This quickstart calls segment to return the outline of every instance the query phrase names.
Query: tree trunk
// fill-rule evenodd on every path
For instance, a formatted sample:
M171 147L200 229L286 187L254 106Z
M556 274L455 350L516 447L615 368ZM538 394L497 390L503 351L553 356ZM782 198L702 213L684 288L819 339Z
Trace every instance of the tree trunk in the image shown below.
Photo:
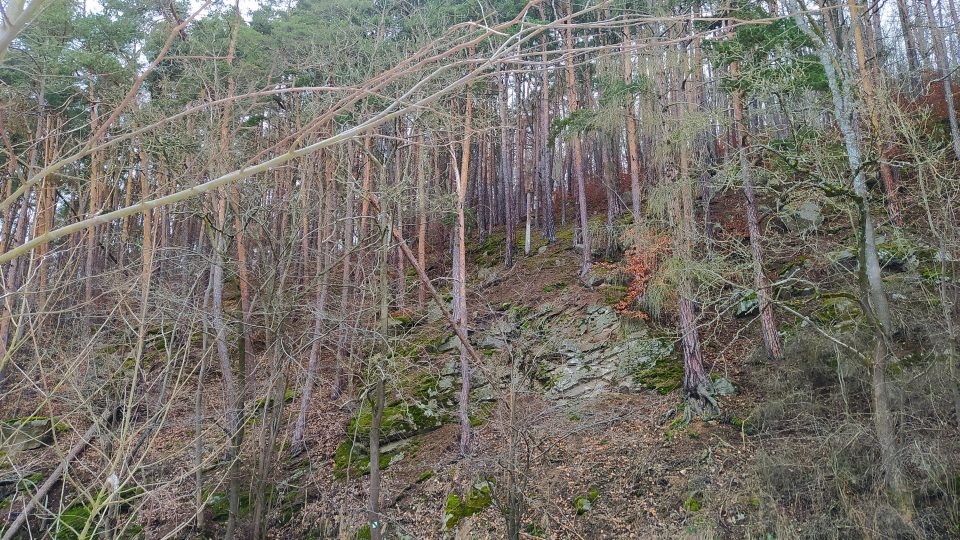
M853 30L856 53L857 65L861 76L864 104L868 110L875 143L874 144L880 160L880 171L887 197L886 201L888 215L892 222L899 225L902 221L896 187L890 166L882 159L886 152L882 137L885 131L881 122L875 101L875 93L872 75L866 64L866 45L863 35L861 25L866 23L860 14L857 0L847 0L851 16L851 26Z
M587 275L591 267L591 248L588 211L585 190L585 184L582 143L579 136L572 141L572 163L573 175L576 180L579 222L581 234L582 259L580 273L581 278ZM573 19L574 9L572 0L567 5L569 17L567 21L564 43L566 55L565 62L565 71L570 115L578 111L578 91L574 66L575 58L575 44L573 40Z
M453 290L454 317L466 336L468 327L467 320L468 315L466 299L465 220L464 213L465 199L468 189L468 176L470 169L470 155L472 128L472 114L473 108L472 93L468 88L464 117L464 139L461 147L462 151L460 169L456 175L457 191L457 220L454 243ZM460 342L459 346L460 350L461 384L458 413L460 422L460 451L462 455L470 455L472 442L472 429L469 417L469 398L471 385L470 376L470 357L468 353L468 344ZM473 55L472 49L469 54Z
M626 124L629 170L631 185L631 208L634 223L638 223L641 217L640 166L637 127L634 108L635 100L630 93L627 104L626 115ZM622 51L624 70L624 80L626 84L633 84L633 63L631 50L632 40L630 26L624 24L623 29L624 34Z
M380 431L384 408L385 393L383 377L376 373L377 378L374 387L373 407L369 437L370 455L369 501L367 521L370 527L370 540L379 540L382 536L383 525L381 521L380 500L380 487L381 483L379 462L380 458Z
M754 276L754 284L760 313L761 331L768 357L776 362L782 359L782 351L778 328L773 311L771 299L772 291L770 282L764 271L763 257L760 245L762 237L759 225L759 214L751 167L747 154L747 149L749 134L744 115L742 92L736 89L732 95L735 127L738 133L738 152L742 175L744 193L746 201L747 219ZM739 74L738 65L735 61L730 67L731 78L736 80Z
M427 158L423 135L418 135L415 148L417 152L417 184L418 210L417 249L418 261L422 267L425 267L427 225L425 169ZM425 307L426 289L423 283L418 283L418 309L422 311Z
M538 174L543 195L541 203L541 209L543 221L543 230L546 240L551 243L556 241L556 229L553 204L553 155L552 146L547 144L550 124L549 79L549 69L541 69L540 108L538 154ZM548 62L547 47L547 39L550 34L544 34L541 46L541 60L546 66ZM545 17L542 3L540 7L541 18Z
M349 321L351 290L351 253L353 248L354 226L354 205L352 184L348 181L345 199L345 213L343 221L344 226L343 241L343 253L340 310L340 324L338 340L335 357L335 377L331 394L334 399L339 398L343 393L346 380L345 366L348 360L350 335Z
M332 247L327 243L332 234L331 218L333 214L334 194L332 156L332 152L327 152L325 181L323 205L321 213L317 246L318 254L316 265L317 276L320 281L315 303L314 324L306 374L299 410L291 440L291 454L296 455L304 451L304 437L306 416L312 396L323 337L323 329L326 318L326 305L329 288L329 275L332 269L330 264Z
M905 44L906 59L908 66L908 75L910 83L909 87L912 90L916 90L919 83L919 75L920 69L917 45L912 26L910 22L910 15L907 0L897 0L897 9Z
M508 123L508 90L509 76L504 74L498 79L500 83L500 97L498 105L500 125L500 172L505 200L505 267L509 269L513 266L516 236L513 195L514 191L513 184L513 178L514 160L512 154L512 144L510 140L511 130Z
M946 48L945 41L933 9L932 0L923 0L929 22L934 54L943 86L951 137L952 147L956 158L960 160L960 127L958 127L957 114L951 80L951 67Z
M836 69L831 44L822 40L811 27L806 17L796 10L794 18L801 30L811 38L826 75L834 107L834 115L843 137L849 167L853 180L853 188L859 211L859 247L858 251L861 303L875 330L875 346L872 360L873 418L880 448L882 466L887 486L898 503L903 517L909 521L910 513L902 483L902 475L886 379L886 374L889 352L887 345L892 319L882 279L869 197L858 144L859 137L853 125L854 107L852 92L847 81L842 81Z

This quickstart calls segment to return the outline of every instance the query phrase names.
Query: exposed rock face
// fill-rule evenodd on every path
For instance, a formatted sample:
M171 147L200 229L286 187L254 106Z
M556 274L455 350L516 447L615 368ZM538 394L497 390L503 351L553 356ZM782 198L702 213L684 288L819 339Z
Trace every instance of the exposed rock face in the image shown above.
M560 310L550 305L544 305L521 328L530 330L521 341L528 344L527 353L536 366L535 377L546 391L546 395L561 402L594 397L611 388L626 388L674 389L677 385L658 380L676 369L665 369L677 363L673 356L673 348L670 341L650 336L645 324L626 324L610 306L590 306L585 309Z
M531 387L561 405L592 398L609 391L646 389L666 393L679 387L682 379L682 365L674 352L673 339L652 336L643 320L624 320L612 307L601 305L584 306L544 303L535 308L502 303L492 314L472 320L471 342L478 351L491 357L490 365L473 373L470 399L471 421L482 422L490 404L497 399L498 389L510 384L509 363L504 370L502 358L512 357ZM422 435L456 419L460 372L457 359L458 338L445 332L431 339L422 351L436 359L447 358L436 375L425 375L415 383L399 383L385 407L381 427L381 467L385 468L397 461L415 454ZM365 406L351 419L345 439L337 450L334 459L334 474L356 476L369 472L369 452L367 448L371 418L370 406Z
M820 205L816 202L812 200L804 200L796 203L792 202L787 205L781 217L784 227L789 231L797 233L802 233L818 229L824 220Z

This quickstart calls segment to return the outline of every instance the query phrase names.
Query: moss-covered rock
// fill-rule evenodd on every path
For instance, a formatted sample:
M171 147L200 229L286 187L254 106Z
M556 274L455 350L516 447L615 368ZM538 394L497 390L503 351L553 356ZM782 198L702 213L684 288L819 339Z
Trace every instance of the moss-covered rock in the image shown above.
M759 302L757 292L754 290L750 290L740 295L734 310L734 316L738 318L748 317L756 315L759 313Z
M260 398L255 401L255 409L258 411L262 411L265 407L273 404L273 398L271 395L269 398L265 397ZM284 391L283 398L283 403L289 403L293 401L297 394L294 388L289 388Z
M634 383L641 387L656 391L664 395L680 387L683 379L683 366L681 360L676 357L672 339L667 338L652 338L639 341L636 345L637 349L629 365L631 375Z
M334 458L334 477L339 478L344 478L348 476L354 478L370 474L370 456L367 444L368 439L357 440L355 444L352 438L341 442L335 451ZM381 450L379 458L379 469L384 470L404 458L415 453L418 445L415 441L401 441L400 442L384 446Z
M38 449L52 444L54 436L55 425L50 418L41 416L32 416L12 419L0 422L0 440L6 441L6 451L20 451Z
M478 481L471 486L463 499L455 493L451 493L448 497L444 513L443 526L445 530L450 530L457 526L462 520L468 517L480 513L492 504L492 495L490 485L487 481Z
M426 351L433 354L441 354L455 351L459 345L459 338L455 335L451 333L446 333L428 340L424 345Z
M308 463L297 469L290 477L278 483L276 492L278 504L277 513L277 524L282 526L292 521L294 517L302 511L306 503L305 491L302 482L303 477L307 474L309 467Z
M841 294L829 294L821 296L821 305L814 313L812 318L816 321L823 324L835 324L853 320L862 316L862 310L858 302L849 295Z
M882 237L878 239L877 252L882 268L887 271L894 272L901 272L916 271L923 265L929 265L934 259L937 249L913 241L899 234L889 239Z
M578 515L582 515L592 510L594 503L599 497L599 490L595 487L591 487L587 493L576 496L573 500L572 503Z
M411 452L411 445L389 445L400 441L404 441L437 428L451 420L455 401L455 390L450 378L427 376L412 381L409 388L401 390L401 398L385 406L380 426L381 455L379 460L380 468L385 469ZM369 438L373 415L372 408L368 403L350 420L347 429L347 437L337 448L334 455L334 475L339 478L347 476L356 477L369 473Z

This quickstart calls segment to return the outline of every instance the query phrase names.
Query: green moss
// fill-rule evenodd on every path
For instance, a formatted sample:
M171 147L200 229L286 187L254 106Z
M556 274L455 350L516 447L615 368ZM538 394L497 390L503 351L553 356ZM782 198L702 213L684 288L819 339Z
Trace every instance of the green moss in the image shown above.
M572 244L574 236L574 230L572 226L556 230L556 240L558 244Z
M695 493L686 500L683 505L685 509L691 512L696 512L702 509L703 501L702 493Z
M822 296L822 303L821 307L817 309L812 318L819 323L830 324L856 319L862 315L862 310L856 301L844 294L830 295L826 294Z
M670 361L666 362L659 362L652 367L638 371L634 373L634 380L646 388L657 391L660 395L665 395L677 389L681 386L683 378L683 366L681 362L675 361Z
M365 460L367 469L369 469L369 457L364 458L362 454L354 451L354 446L351 438L342 442L336 449L334 455L334 476L338 478L344 478L349 470L352 476L359 476L362 469L359 463ZM353 474L355 470L357 474Z
M346 478L349 474L349 478L357 478L370 473L370 457L368 448L359 444L354 445L351 440L345 440L336 448L334 456L334 477L340 479ZM379 470L385 470L408 455L414 455L420 445L416 442L411 442L391 452L381 452L379 458Z
M57 516L52 537L58 540L78 540L82 531L91 517L91 512L89 507L80 501L77 501L69 506ZM87 537L92 537L95 535L90 535Z
M675 353L672 337L657 337L636 342L635 350L631 352L630 371L634 384L652 390L656 391L662 395L668 394L681 386L683 378L683 367L682 362Z
M372 535L371 528L370 524L365 524L360 527L354 535L354 540L370 540Z
M730 424L746 435L752 435L756 433L756 429L749 420L737 417L732 417L730 420Z
M505 232L501 230L488 235L483 242L471 243L467 244L467 257L476 265L480 267L492 267L502 262L504 256L506 236Z
M19 491L32 491L43 482L44 478L43 473L37 472L20 479L17 483L16 489Z
M101 517L95 514L92 509L98 506L90 503L89 501L78 499L73 502L56 517L52 526L50 537L56 540L80 540L85 527L88 527L83 539L101 538L102 533L100 529ZM142 495L143 490L139 488L123 488L118 495L121 511L128 511L130 507L123 504L131 498L131 494ZM143 529L140 525L129 525L118 538L123 539L141 537ZM100 506L101 510L105 507Z
M132 508L132 503L138 499L142 498L145 492L143 488L133 485L135 486L130 486L122 487L116 497L116 499L121 509L125 511Z
M890 265L902 267L905 270L910 270L918 268L921 264L928 263L934 260L936 253L936 249L917 243L915 243L904 237L897 237L889 241L878 243L877 248L877 253L882 266L886 266Z
M537 365L536 369L532 375L534 380L546 391L553 389L562 377L562 372L558 371L554 374L552 365L545 361L540 361Z
M611 306L615 305L623 299L627 292L627 287L620 285L613 285L605 284L600 286L599 290L603 296L603 300L604 304Z
M506 312L516 320L521 320L525 318L530 314L531 308L527 306L519 305L511 305Z
M211 516L214 521L226 521L229 517L229 511L230 507L228 494L225 492L215 492L208 498L207 507L211 512ZM239 505L238 509L239 517L244 517L248 515L251 509L251 503L249 493L243 489L239 495Z
M428 340L424 343L424 347L427 352L435 354L441 352L444 348L445 344L455 336L451 333L447 334L442 333L434 338Z
M759 303L757 291L753 290L749 290L741 295L734 310L734 316L738 318L752 316L759 313Z
M450 379L429 375L409 376L399 383L399 394L402 398L388 403L384 408L380 424L380 446L410 438L437 428L451 420L456 403L456 390ZM353 478L369 473L369 453L368 446L373 415L371 403L364 403L363 407L348 422L346 439L338 446L334 454L334 476L342 479L348 473ZM402 450L381 453L380 468L385 468L403 456L403 452L409 452L411 444L405 444Z
M472 427L477 427L485 423L489 418L492 412L494 403L492 402L488 402L480 405L475 413L469 416L470 423Z
M396 440L400 434L411 434L431 428L439 427L446 418L434 411L420 405L403 402L399 402L385 407L384 408L380 429L381 439L387 441ZM368 438L372 419L372 412L369 407L364 407L363 412L349 421L348 432L352 435L357 432L362 440Z
M528 523L524 528L527 535L537 538L541 538L545 536L546 532L544 528L540 525L536 523Z
M421 483L426 481L433 477L436 473L431 469L427 469L421 473L416 482L417 483Z
M553 284L545 286L543 289L543 292L547 293L564 290L567 286L567 284L563 282L558 282Z
M579 495L572 501L578 515L582 515L588 512L592 509L595 502L599 496L599 490L595 487L591 487L587 494Z
M465 499L461 499L456 493L451 493L448 497L445 508L444 519L444 530L452 530L462 520L468 517L480 513L492 504L492 498L490 486L487 481L478 481L468 491Z
M20 425L32 422L43 421L49 421L51 418L44 416L25 416L23 417L19 417L6 420L4 422L11 425Z
M278 511L278 517L277 519L278 525L284 525L288 523L299 513L303 510L306 502L303 491L288 484L283 487L287 490L280 499L280 505Z
M808 259L806 255L801 255L783 265L783 266L778 272L779 277L783 277L795 269L805 265Z
M415 321L414 317L412 315L402 314L394 314L389 317L391 325L396 327L403 328L408 328L414 325Z
M297 396L295 389L289 388L284 391L283 398L283 403L290 403ZM261 410L267 405L272 405L273 401L272 397L268 400L265 396L264 398L260 398L255 401L255 405L256 409Z

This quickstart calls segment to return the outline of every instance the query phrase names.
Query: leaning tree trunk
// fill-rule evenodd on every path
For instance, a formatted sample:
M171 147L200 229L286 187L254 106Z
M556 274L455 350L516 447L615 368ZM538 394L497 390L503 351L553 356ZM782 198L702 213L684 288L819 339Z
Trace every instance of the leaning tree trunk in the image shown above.
M873 419L877 435L886 486L894 497L904 518L909 521L911 514L908 492L904 488L887 383L886 372L890 353L888 345L892 319L882 279L870 202L858 141L859 137L853 122L855 110L852 91L848 82L840 78L835 66L832 43L823 41L797 6L793 6L794 18L801 30L810 37L826 74L834 107L834 115L843 137L850 173L853 177L853 193L859 212L858 256L860 261L859 281L861 300L865 312L874 327L875 341L871 369L872 375Z
M887 149L883 141L883 135L886 131L880 120L876 102L876 96L872 74L866 64L867 46L864 39L861 26L862 18L859 14L859 7L856 0L847 0L849 9L851 13L851 26L853 30L856 53L857 66L861 76L862 92L863 100L868 112L874 139L874 145L880 160L879 167L886 194L886 203L888 215L891 221L898 225L902 224L897 188L890 165L884 159Z

